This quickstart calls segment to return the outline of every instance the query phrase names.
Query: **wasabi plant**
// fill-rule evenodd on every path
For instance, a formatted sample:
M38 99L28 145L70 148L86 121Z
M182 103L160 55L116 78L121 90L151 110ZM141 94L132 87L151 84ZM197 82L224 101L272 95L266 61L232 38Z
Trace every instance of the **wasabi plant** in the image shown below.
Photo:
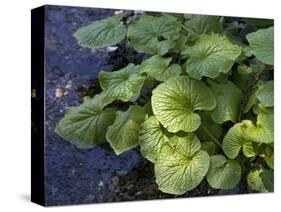
M102 48L117 45L123 45L145 55L142 62L138 64L130 63L119 70L99 72L98 78L102 92L92 97L85 97L82 104L67 111L56 127L56 133L79 148L92 148L107 141L117 155L136 147L140 146L142 156L154 164L156 181L160 190L166 193L181 195L195 188L205 179L213 189L232 189L242 181L247 182L250 190L258 192L273 192L274 119L273 58L273 23L269 20L263 20L260 25L258 20L228 18L213 16L198 15L162 14L156 13L140 15L132 18L125 14L115 15L80 28L74 35L80 45L87 48ZM123 101L123 107L118 109L117 102ZM251 24L251 34L244 29Z

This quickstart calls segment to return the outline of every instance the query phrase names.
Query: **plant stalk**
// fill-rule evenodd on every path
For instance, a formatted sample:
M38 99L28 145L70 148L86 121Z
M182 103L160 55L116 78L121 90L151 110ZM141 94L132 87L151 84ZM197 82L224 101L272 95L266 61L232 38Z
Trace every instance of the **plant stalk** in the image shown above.
M214 142L221 148L222 148L222 145L216 137L215 139L215 137L205 126L201 125L202 128Z

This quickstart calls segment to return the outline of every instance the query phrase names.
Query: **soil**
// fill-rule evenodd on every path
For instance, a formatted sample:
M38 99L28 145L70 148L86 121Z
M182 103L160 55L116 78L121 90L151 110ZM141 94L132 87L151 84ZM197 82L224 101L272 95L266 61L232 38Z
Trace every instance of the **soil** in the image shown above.
M142 200L165 199L178 198L195 197L199 197L219 195L224 195L245 194L250 192L247 187L246 182L241 182L238 186L233 189L229 190L222 190L214 189L210 187L205 179L194 189L182 195L173 195L164 193L158 190L154 174L154 168L152 163L144 159L142 159L130 172L125 175L117 175L112 178L111 184L109 187L109 191L106 196L105 199L106 202L132 201L137 200Z

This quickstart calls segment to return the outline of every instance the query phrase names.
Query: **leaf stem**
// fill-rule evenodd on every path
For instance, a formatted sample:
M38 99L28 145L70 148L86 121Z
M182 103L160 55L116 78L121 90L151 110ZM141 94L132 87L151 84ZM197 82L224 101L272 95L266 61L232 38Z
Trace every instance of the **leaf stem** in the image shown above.
M214 142L221 148L222 148L222 146L218 139L216 138L215 137L205 126L201 125L202 128Z

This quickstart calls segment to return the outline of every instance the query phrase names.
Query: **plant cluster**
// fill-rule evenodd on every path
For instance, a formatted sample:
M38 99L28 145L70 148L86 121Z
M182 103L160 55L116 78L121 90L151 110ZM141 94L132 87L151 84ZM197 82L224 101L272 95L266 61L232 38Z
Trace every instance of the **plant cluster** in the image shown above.
M92 23L79 29L74 35L82 47L93 48L102 48L118 44L132 47L136 52L144 54L144 60L139 64L130 63L118 71L100 71L98 77L102 92L92 97L85 97L82 104L67 111L54 130L64 139L81 148L92 148L107 141L117 155L138 146L144 158L154 163L156 182L162 192L178 195L183 194L195 188L205 177L211 187L217 189L232 189L242 181L247 181L249 189L260 192L273 191L274 114L273 87L273 23L269 20L237 19L214 16L156 13L146 14L131 18L126 14L115 15ZM115 101L122 101L126 107L118 110ZM247 34L247 26L251 26L251 32Z

